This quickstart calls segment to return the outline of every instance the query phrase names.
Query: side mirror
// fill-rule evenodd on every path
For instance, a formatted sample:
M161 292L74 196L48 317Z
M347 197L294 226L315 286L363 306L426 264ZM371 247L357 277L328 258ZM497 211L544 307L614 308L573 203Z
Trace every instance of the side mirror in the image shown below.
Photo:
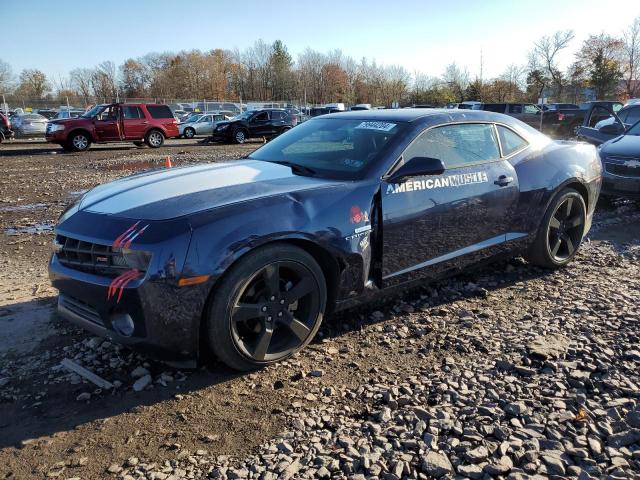
M400 180L410 177L436 175L441 175L446 170L442 160L428 157L413 157L393 173L387 180L390 183L396 183Z
M621 125L616 122L616 123L604 125L598 130L601 133L611 135L618 135L622 133L623 133L624 129Z

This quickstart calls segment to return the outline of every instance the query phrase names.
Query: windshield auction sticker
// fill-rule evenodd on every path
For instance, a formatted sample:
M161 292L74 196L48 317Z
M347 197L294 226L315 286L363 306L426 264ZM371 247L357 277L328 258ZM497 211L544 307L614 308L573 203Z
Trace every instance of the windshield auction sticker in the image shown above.
M388 184L386 194L393 194L441 188L459 187L472 184L487 183L488 179L486 172L473 172L473 173L449 175L442 177L408 181L398 184Z
M365 129L370 130L383 131L387 132L392 130L396 125L395 123L385 122L369 121L365 121L354 127L357 129Z

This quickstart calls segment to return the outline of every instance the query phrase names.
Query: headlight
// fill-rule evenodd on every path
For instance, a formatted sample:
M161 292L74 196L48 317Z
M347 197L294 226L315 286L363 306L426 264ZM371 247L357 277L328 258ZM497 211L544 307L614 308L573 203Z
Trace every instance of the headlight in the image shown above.
M152 254L149 252L140 250L122 249L121 252L122 257L114 256L113 259L114 263L120 264L143 272L147 270L151 259Z
M65 129L65 126L62 124L50 124L49 128L49 132L52 132L61 131Z

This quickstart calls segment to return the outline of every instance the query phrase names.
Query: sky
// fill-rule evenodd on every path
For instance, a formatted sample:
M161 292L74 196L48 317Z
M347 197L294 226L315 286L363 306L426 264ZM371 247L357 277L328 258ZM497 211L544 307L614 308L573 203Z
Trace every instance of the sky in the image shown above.
M392 0L280 0L276 1L230 0L112 0L105 2L88 0L2 0L0 26L6 40L0 58L11 65L16 76L23 68L39 68L53 80L78 67L92 67L106 60L121 62L151 52L245 48L260 38L269 43L279 39L283 41L294 58L307 47L324 52L340 48L347 57L376 59L377 63L402 65L411 72L420 71L430 75L440 75L451 62L467 69L472 76L479 75L481 50L483 58L483 78L497 76L510 64L524 64L535 40L558 30L574 29L576 38L561 58L561 65L568 65L584 39L590 34L604 33L619 36L640 12L640 0Z

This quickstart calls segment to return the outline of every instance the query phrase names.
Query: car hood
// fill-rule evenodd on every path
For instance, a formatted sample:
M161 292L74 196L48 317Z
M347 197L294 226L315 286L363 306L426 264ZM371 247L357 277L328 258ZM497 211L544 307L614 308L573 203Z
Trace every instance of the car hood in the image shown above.
M601 151L601 155L615 155L629 157L640 157L640 136L632 135L623 135L610 140L602 145Z
M123 178L97 187L85 194L77 206L77 210L137 219L158 220L165 220L241 202L253 200L268 196L288 194L298 191L316 188L326 188L338 185L342 182L297 175L293 174L290 167L272 163L254 160L241 160L229 162L213 163L189 167L155 170Z
M77 118L73 118L55 119L49 120L49 123L56 124L61 124L65 125L66 124L77 123L83 121L90 120L85 118L75 117Z

